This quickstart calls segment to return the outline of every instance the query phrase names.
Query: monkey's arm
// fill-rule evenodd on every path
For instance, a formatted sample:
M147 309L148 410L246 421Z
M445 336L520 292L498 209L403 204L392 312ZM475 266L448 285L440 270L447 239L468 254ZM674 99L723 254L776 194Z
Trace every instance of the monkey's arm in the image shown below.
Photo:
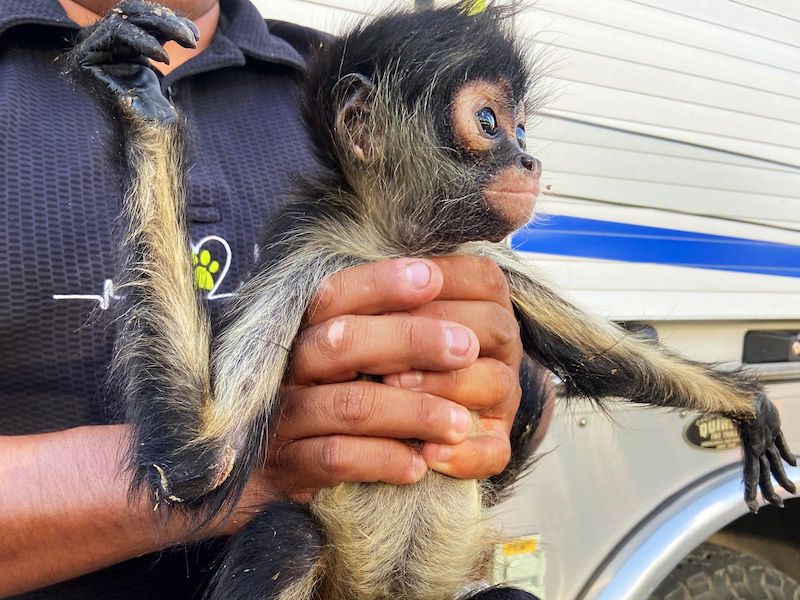
M634 402L650 405L690 409L727 416L737 424L742 440L745 459L745 499L750 509L756 511L756 488L760 486L766 500L774 505L783 505L771 486L770 471L787 491L795 494L795 487L784 472L781 459L794 466L797 460L787 446L780 430L780 421L777 410L767 398L758 382L740 373L717 372L707 365L682 359L657 344L643 340L607 321L588 315L563 299L537 280L536 274L507 248L496 245L481 245L479 252L495 259L507 275L525 350L531 357L563 380L567 395L582 396L599 402L606 397L626 398Z

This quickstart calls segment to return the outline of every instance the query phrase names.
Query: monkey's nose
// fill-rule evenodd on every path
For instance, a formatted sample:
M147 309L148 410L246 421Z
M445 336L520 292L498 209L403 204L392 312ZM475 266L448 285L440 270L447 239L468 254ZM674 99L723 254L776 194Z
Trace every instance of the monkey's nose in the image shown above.
M529 171L533 172L537 172L541 171L541 164L539 160L523 153L518 155L516 162L517 166Z

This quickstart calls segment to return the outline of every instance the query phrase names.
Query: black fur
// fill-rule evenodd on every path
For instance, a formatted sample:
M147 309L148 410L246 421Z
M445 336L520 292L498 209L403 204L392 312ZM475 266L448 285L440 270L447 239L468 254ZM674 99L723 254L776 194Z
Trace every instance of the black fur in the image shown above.
M520 368L519 379L522 392L521 402L515 417L510 436L511 448L511 457L508 464L501 473L490 478L490 486L486 501L491 506L506 499L513 493L513 486L529 469L535 462L533 443L535 433L541 421L545 405L553 393L550 373L537 364L529 356L524 356Z
M263 513L249 522L232 542L212 582L208 595L214 595L215 588L220 587L226 589L225 600L255 600L276 598L287 585L305 575L312 567L319 556L323 541L322 533L306 506L294 503L271 503Z

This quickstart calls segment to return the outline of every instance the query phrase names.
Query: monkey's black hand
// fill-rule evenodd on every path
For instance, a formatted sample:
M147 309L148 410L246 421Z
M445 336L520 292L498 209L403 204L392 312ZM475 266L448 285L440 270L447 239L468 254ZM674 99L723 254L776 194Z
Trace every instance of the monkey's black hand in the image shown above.
M169 122L177 117L177 112L161 92L159 78L147 59L168 63L169 59L162 45L172 39L184 47L196 47L199 31L190 20L178 16L168 9L158 5L140 0L123 0L97 24L80 32L78 43L67 56L67 73L113 105L126 109L145 119Z
M771 473L783 488L792 494L796 493L796 488L785 472L782 460L796 467L796 458L789 448L781 431L780 417L776 406L761 392L755 402L755 418L748 420L741 420L737 423L744 451L744 472L745 502L752 513L759 511L756 496L759 486L765 500L774 506L783 507L783 500L775 492L771 480Z

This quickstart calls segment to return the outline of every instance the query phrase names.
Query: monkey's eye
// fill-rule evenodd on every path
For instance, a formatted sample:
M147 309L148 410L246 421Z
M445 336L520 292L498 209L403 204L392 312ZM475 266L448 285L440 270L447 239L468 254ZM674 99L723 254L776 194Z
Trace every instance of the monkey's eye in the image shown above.
M523 125L518 125L516 128L516 139L521 149L526 150L526 133Z
M497 133L497 125L495 113L489 107L484 107L477 111L476 115L483 131L489 136L494 137Z

